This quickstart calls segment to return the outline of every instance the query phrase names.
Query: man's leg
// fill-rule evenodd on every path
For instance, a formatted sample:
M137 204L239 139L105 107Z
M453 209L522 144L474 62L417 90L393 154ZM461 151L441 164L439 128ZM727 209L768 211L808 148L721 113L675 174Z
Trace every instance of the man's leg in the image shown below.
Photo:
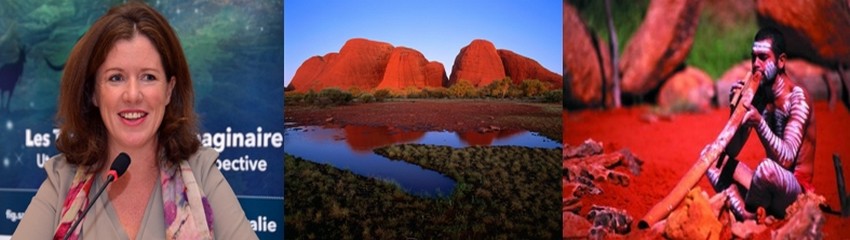
M764 159L758 166L755 171L751 185L746 195L745 201L747 210L754 212L759 206L764 207L768 214L776 216L780 218L784 218L786 214L785 209L795 201L797 197L803 191L793 173L769 159Z
M744 164L739 164L739 161L730 158L723 163L721 168L710 167L706 173L706 176L716 192L726 192L731 209L738 220L753 219L756 217L753 213L746 211L743 197L746 193L749 186L749 180L752 179L753 171Z
M725 157L719 160L725 160L720 167L721 168L709 167L705 174L715 191L716 192L722 191L728 187L733 183L739 184L738 188L742 191L746 191L748 189L753 177L753 171L744 164L740 164L739 160L732 158Z

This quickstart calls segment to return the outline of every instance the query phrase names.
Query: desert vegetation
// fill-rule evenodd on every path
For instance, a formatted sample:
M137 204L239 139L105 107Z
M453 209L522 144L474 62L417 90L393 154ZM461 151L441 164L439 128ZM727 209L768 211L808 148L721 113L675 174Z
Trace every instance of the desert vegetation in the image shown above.
M329 165L317 164L287 154L285 158L286 199L285 204L287 237L329 239L411 239L547 239L560 238L561 220L558 211L561 203L558 198L560 194L558 165L561 157L561 149L545 149L509 146L452 148L453 147L415 144L402 144L375 149L376 153L391 159L410 162L445 174L457 182L454 191L441 197L431 198L419 197L406 193L393 183L357 175L347 170L340 170Z
M355 87L345 90L337 88L326 88L319 91L310 90L306 92L285 92L285 101L286 105L313 105L323 107L328 107L356 103L382 102L388 99L511 99L550 103L560 103L563 97L562 89L551 90L550 84L536 79L529 79L515 84L509 76L503 79L497 80L485 86L477 87L465 80L461 80L457 83L447 88L443 87L428 87L422 88L410 87L400 90L381 89L365 90Z

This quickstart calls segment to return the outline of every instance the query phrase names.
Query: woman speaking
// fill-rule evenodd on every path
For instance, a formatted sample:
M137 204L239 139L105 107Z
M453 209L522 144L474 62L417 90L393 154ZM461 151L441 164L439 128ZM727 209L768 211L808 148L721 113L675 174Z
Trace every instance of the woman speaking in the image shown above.
M132 2L112 8L94 23L73 48L61 79L57 121L61 132L57 141L58 154L45 164L47 178L39 188L12 239L62 239L67 235L72 239L256 239L235 194L215 164L217 151L201 147L197 135L197 117L193 109L194 99L189 67L177 37L163 16L144 3ZM95 199L96 191L104 186L112 161L124 151L132 161L125 173L107 187L105 193Z

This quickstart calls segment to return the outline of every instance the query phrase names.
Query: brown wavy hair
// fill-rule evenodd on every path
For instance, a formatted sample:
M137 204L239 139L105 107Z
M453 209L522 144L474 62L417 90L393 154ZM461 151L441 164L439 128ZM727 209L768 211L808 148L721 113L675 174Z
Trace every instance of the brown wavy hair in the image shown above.
M164 117L157 133L158 149L165 157L165 162L176 163L187 158L198 150L200 143L197 137L197 116L193 109L194 95L188 64L180 43L173 29L163 16L154 9L144 3L138 2L129 2L112 8L103 16L97 20L75 45L69 56L61 79L56 120L61 131L56 144L57 149L66 156L67 162L84 167L90 172L100 170L108 159L107 130L98 109L92 102L94 94L96 72L117 40L128 40L137 35L142 35L148 38L158 51L167 79L176 78L170 102L166 107Z

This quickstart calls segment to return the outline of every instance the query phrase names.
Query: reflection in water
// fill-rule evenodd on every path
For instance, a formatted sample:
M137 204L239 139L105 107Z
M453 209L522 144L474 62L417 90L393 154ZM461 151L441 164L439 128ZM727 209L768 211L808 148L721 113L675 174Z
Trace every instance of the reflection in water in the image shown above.
M355 152L370 152L375 148L386 146L399 143L405 143L414 142L420 139L425 133L420 131L410 131L406 132L398 131L392 128L386 127L354 126L345 126L344 129L346 142Z
M481 133L477 131L469 131L461 133L457 133L461 140L462 140L469 145L484 146L492 145L494 140L507 138L511 136L519 134L525 132L521 130L505 130L501 131Z
M482 146L495 145L509 145L542 148L558 148L560 144L534 133L520 130L499 131L483 133L473 131L460 133L448 132L438 132L404 131L389 127L349 126L342 128L331 128L314 126L285 128L284 149L286 153L315 162L329 164L341 169L347 169L357 174L391 181L397 183L409 193L427 196L447 196L453 191L455 182L446 176L432 170L425 169L417 165L402 161L392 160L376 154L371 150L375 148L403 143L414 143L451 146L458 148L474 145Z

